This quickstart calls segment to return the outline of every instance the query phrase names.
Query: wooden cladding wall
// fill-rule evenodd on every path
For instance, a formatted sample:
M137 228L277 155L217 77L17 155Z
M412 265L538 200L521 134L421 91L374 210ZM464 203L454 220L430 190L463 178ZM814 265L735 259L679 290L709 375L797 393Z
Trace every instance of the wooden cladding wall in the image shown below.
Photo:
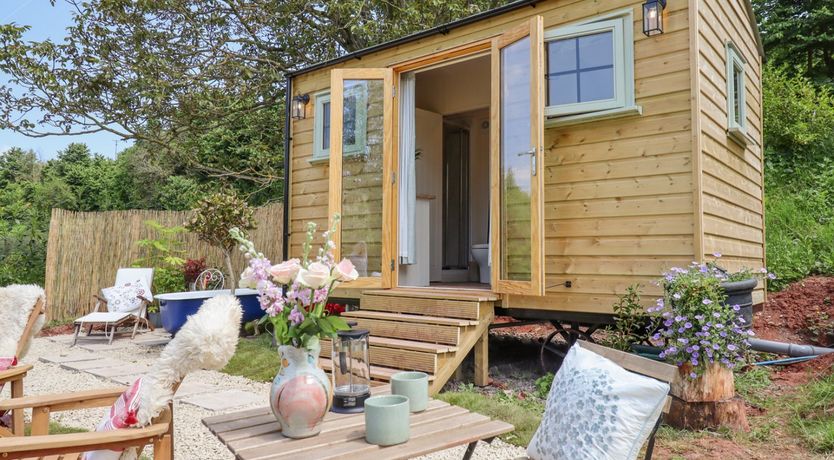
M149 219L167 226L183 225L189 218L190 212L139 210L96 212L76 212L53 209L50 224L47 251L45 285L49 318L63 320L76 318L91 311L94 305L92 295L96 294L103 288L112 286L118 268L130 266L142 254L137 244L139 240L158 237L145 223ZM272 260L279 261L282 253L282 240L283 204L277 203L256 209L255 216L258 227L250 235L259 250ZM200 242L192 233L184 232L178 235L178 239L184 243L185 257L196 258L205 257L209 267L223 267L221 251ZM239 254L234 254L233 264L242 271L244 267L243 257Z
M651 283L665 270L720 250L732 264L760 265L762 256L760 63L742 0L709 0L696 12L689 7L705 0L671 1L665 11L665 34L650 37L643 36L641 0L551 0L459 28L447 34L425 38L343 63L339 67L387 67L500 34L535 15L543 16L545 29L631 7L634 14L634 70L636 103L642 107L642 115L597 121L545 130L545 254L547 293L546 297L508 296L502 300L509 307L608 313L615 298L632 283L642 284L648 303L659 290ZM326 163L311 163L314 119L312 100L306 119L293 122L290 213L292 235L290 254L300 254L305 222L312 220L324 226L327 220L328 167ZM735 33L751 66L748 76L748 115L754 142L743 150L730 145L723 127L727 121L722 48L712 37ZM295 77L294 91L301 94L326 90L330 81L330 68ZM699 51L692 45L710 39L710 44ZM709 79L713 84L697 87L692 83ZM702 30L691 26L697 19L705 24ZM571 289L560 285L570 279Z
M711 259L714 252L722 253L721 264L734 270L744 267L756 269L765 265L764 242L762 115L761 72L762 66L750 18L746 13L744 0L700 0L698 10L698 49L699 61L697 79L699 94L701 164L702 168L703 248L704 256ZM743 145L730 138L727 133L728 118L726 76L726 46L728 42L733 42L747 62L745 81L748 143ZM763 301L764 290L760 284L754 301Z

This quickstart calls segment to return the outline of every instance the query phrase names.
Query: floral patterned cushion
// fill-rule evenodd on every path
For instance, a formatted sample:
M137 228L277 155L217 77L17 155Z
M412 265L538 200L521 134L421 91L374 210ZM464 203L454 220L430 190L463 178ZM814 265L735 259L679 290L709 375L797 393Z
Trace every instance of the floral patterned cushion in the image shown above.
M667 383L629 372L613 362L576 344L569 351L561 367L555 376L548 397L543 420L526 451L532 460L573 460L636 459L642 446L648 438L662 411L670 387Z
M140 407L141 399L141 392L144 379L139 378L126 390L119 396L113 404L98 426L96 431L101 432L138 427L139 423L137 416ZM84 453L84 460L115 460L120 459L122 455L122 451L101 450Z
M113 312L136 312L142 305L143 299L148 297L150 290L145 280L141 279L137 279L118 286L102 289L102 294L107 302L108 311Z

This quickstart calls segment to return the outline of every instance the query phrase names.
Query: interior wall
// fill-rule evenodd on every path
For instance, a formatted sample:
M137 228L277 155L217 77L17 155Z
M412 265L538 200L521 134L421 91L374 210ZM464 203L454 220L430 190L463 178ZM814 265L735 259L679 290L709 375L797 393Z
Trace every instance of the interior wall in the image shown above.
M419 197L431 197L429 206L430 230L430 235L417 235L417 238L430 237L430 281L440 281L442 272L442 203L441 199L442 189L443 118L441 114L417 108L415 117L416 149L420 153L415 165L416 173L416 192Z
M490 103L490 58L484 56L441 67L418 73L416 80L416 106L427 110L445 115L449 115L488 107Z
M490 142L489 116L488 109L472 115L470 127L470 205L469 209L470 217L470 244L488 244L489 226L489 202L490 194L489 181Z

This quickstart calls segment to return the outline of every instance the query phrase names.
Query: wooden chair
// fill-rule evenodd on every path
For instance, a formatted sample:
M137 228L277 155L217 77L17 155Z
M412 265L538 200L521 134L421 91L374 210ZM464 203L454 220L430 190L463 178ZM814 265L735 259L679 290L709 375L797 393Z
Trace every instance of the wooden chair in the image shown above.
M173 402L147 427L116 430L112 431L63 434L48 434L50 413L57 412L110 406L124 391L125 387L113 388L55 395L32 396L0 402L0 410L7 409L15 410L32 409L31 435L11 438L0 438L0 455L4 459L29 459L52 458L65 460L80 459L84 452L105 449L119 450L131 447L143 448L147 445L153 445L153 459L158 460L173 460ZM178 382L174 388L174 394L179 386Z
M7 383L11 385L11 398L19 398L24 396L23 381L27 374L34 366L30 364L19 364L0 372L0 388L4 387ZM27 322L19 339L14 356L21 357L27 349L32 335L32 332L41 315L45 315L45 299L39 296L34 307L30 313ZM11 430L4 427L0 426L0 437L15 436L19 436L23 435L24 425L23 410L11 410ZM3 409L0 409L0 414L6 413Z
M114 312L109 309L107 300L98 294L93 295L96 302L93 312L76 319L74 323L75 328L73 346L77 341L79 332L86 327L86 335L91 336L94 325L103 327L105 337L108 338L108 343L112 342L119 328L133 326L131 338L135 337L140 323L153 332L153 326L147 318L147 307L152 301L152 294L148 293L148 298L139 297L141 304L135 311L125 312ZM144 279L149 290L152 288L154 268L120 268L117 272L114 286L119 286L137 279Z
M32 410L31 436L0 438L0 459L43 458L68 460L80 458L84 452L100 450L122 450L126 448L153 445L154 460L171 460L173 456L173 401L180 384L187 374L198 369L219 369L225 366L235 352L242 315L239 300L225 294L206 300L198 312L190 316L178 335L163 349L157 362L137 391L140 404L148 404L137 411L138 424L148 424L141 428L126 428L97 432L48 435L50 413L61 411L111 406L127 388L114 388L55 395L33 396L0 401L0 410ZM149 420L152 414L159 414Z
M635 354L628 353L585 341L579 341L581 347L603 356L629 371L667 383L671 385L678 377L678 367L639 356ZM662 412L653 429L647 443L645 460L650 460L652 457L656 434L664 418L669 412L672 400L671 395L667 395Z
M604 357L614 362L628 371L671 384L678 378L678 370L676 366L671 365L649 359L633 354L620 351L585 341L577 341L581 347ZM655 437L665 415L667 415L670 409L672 397L667 395L661 414L654 427L648 439L645 456L645 460L651 460L655 443ZM527 457L522 457L515 460L523 460Z

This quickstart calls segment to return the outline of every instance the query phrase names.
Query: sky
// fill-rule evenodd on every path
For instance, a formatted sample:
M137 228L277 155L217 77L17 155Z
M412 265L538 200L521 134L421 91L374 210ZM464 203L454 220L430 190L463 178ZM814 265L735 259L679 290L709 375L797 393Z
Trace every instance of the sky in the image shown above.
M15 23L19 25L30 25L31 29L24 38L32 40L42 40L48 38L59 42L65 36L66 28L72 21L70 5L61 0L56 1L55 7L51 6L49 0L0 0L0 24ZM31 138L6 130L0 130L0 154L11 147L19 147L33 150L43 160L48 160L53 158L70 143L77 142L86 143L94 153L98 153L113 158L116 151L127 147L131 144L110 133L102 133L74 136L51 136L43 138ZM0 84L8 84L8 76L0 72Z

